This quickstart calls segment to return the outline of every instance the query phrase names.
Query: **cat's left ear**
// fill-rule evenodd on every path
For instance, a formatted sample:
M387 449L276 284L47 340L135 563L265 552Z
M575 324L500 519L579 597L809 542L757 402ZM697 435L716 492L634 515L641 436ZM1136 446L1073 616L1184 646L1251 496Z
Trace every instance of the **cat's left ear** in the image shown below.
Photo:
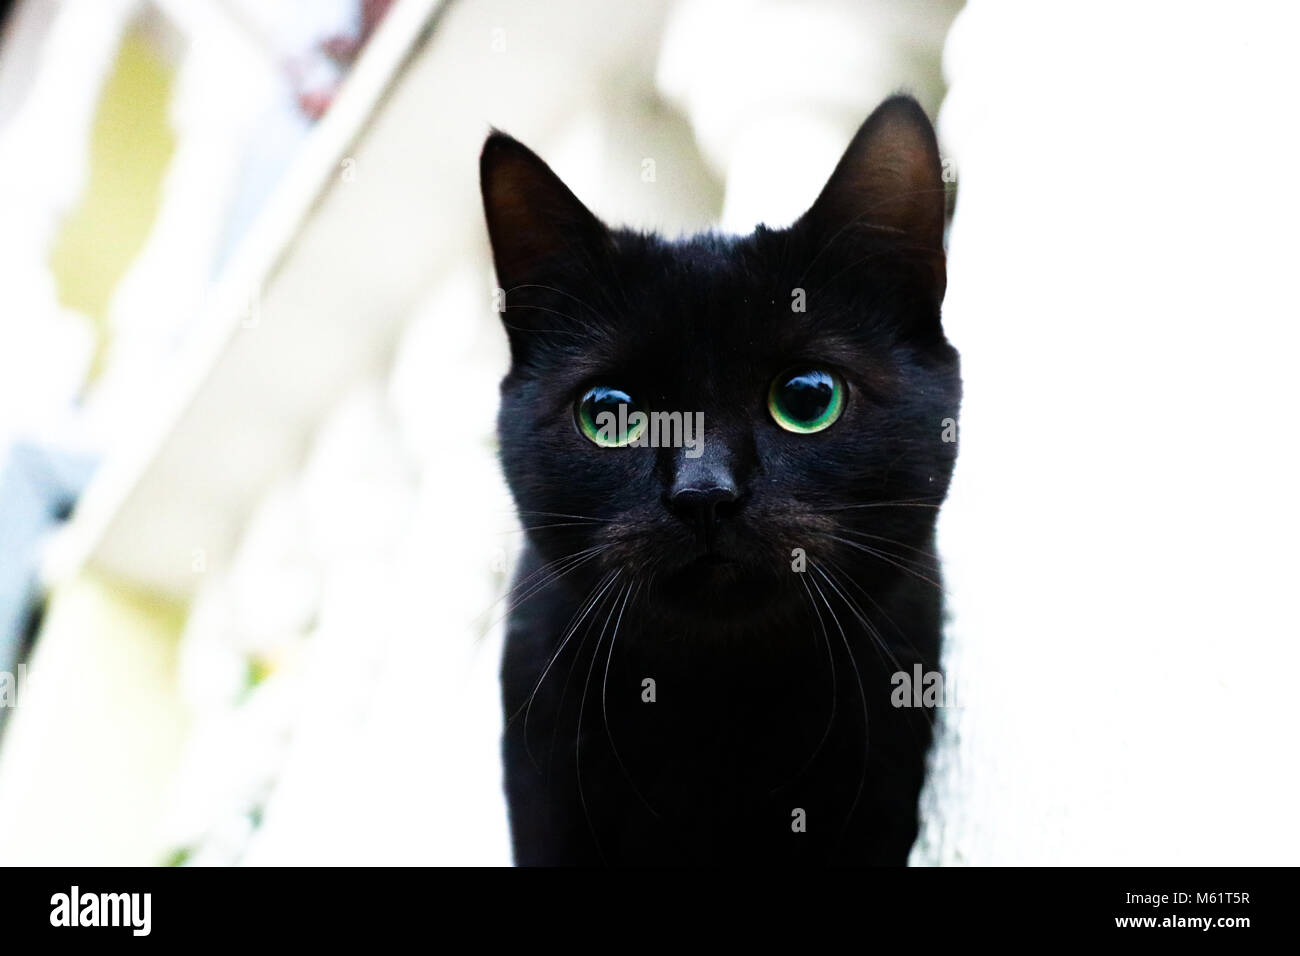
M937 300L941 302L946 286L946 264L943 239L946 204L941 161L934 129L921 106L910 96L895 96L882 103L860 127L816 201L793 228L808 230L812 246L819 251L837 246L850 254L865 241L877 246L882 241L895 247L899 253L927 265Z
M549 269L565 258L590 256L609 240L606 228L568 188L541 158L510 136L495 130L486 140L480 159L481 188L488 230L498 279L505 290L544 279Z

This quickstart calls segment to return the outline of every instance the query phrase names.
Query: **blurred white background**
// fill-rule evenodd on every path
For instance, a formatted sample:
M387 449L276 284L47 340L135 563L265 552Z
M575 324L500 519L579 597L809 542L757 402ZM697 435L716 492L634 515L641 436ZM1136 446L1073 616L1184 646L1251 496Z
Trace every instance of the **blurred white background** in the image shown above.
M946 669L961 689L936 752L914 864L1295 862L1293 709L1296 456L1287 421L1294 394L1296 202L1285 173L1296 152L1294 14L1283 4L1018 4L820 0L654 0L633 5L507 0L344 2L26 0L8 14L0 61L0 532L9 536L10 604L49 595L40 627L11 625L0 669L24 676L22 701L0 721L0 863L509 863L497 754L501 602L518 538L494 459L495 385L506 367L476 183L478 146L492 124L529 143L605 219L669 232L788 223L811 201L857 125L886 94L907 88L938 118L945 158L961 182L951 230L946 328L963 355L966 391L958 474L940 526L951 615ZM79 500L70 522L59 524L55 500Z

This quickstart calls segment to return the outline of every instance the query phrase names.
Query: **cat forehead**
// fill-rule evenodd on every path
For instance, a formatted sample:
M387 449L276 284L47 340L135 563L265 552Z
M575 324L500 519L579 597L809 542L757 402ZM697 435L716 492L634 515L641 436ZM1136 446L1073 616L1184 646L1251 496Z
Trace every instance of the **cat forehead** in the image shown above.
M822 361L853 368L876 356L876 336L862 333L844 333L837 324L820 322L805 313L791 311L789 301L775 296L737 292L733 295L722 289L709 296L638 294L611 324L612 334L593 339L581 359L595 368L634 369L651 378L711 380L713 388L724 388L727 381L744 381L746 370L767 376L795 361Z
M749 250L734 248L724 254L697 255L697 248L672 249L652 264L632 264L619 279L621 287L606 297L608 321L615 331L611 344L657 352L687 351L704 347L740 354L789 350L812 342L846 351L873 343L877 336L868 324L859 320L872 309L871 296L849 297L842 288L829 289L804 279L798 272Z
M705 319L761 320L788 309L796 322L801 312L789 308L795 297L807 301L803 290L794 291L791 279L797 274L781 262L771 242L761 242L759 236L733 237L707 233L669 241L650 235L625 236L615 242L616 294L621 294L627 312L648 318L653 324L694 324Z
M624 231L614 233L606 255L569 260L549 292L542 285L522 290L526 309L533 296L551 296L542 303L543 315L570 313L580 306L586 323L582 333L554 336L554 362L591 368L667 368L694 375L734 371L750 362L765 369L774 362L807 358L855 364L887 345L887 333L869 319L878 304L869 283L831 283L810 264L800 236L761 228L744 237L703 234L674 240Z

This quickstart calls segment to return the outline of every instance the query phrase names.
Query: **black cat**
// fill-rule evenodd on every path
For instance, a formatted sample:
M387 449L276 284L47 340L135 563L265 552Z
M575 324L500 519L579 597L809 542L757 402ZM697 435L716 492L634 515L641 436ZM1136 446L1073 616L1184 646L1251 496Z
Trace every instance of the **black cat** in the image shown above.
M675 241L602 225L533 152L499 131L489 135L481 156L482 191L511 350L498 421L503 467L527 534L502 663L505 779L518 864L646 864L772 862L904 864L912 847L934 711L900 705L894 674L938 670L942 604L933 528L953 470L960 387L958 356L943 334L945 196L935 135L922 109L908 97L884 102L861 127L815 203L793 226L735 238L708 234ZM702 442L685 432L702 413Z

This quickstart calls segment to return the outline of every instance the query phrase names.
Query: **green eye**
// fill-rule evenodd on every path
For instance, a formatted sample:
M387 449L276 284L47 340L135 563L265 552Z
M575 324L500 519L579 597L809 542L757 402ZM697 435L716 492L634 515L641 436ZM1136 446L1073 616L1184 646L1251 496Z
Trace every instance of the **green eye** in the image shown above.
M584 392L575 403L575 418L581 434L600 447L621 447L635 442L645 431L647 422L644 412L638 409L627 392L619 389L596 385Z
M803 434L815 433L828 427L837 420L844 408L845 388L840 376L824 369L809 369L799 368L779 375L773 382L768 395L768 408L775 422L786 431Z

